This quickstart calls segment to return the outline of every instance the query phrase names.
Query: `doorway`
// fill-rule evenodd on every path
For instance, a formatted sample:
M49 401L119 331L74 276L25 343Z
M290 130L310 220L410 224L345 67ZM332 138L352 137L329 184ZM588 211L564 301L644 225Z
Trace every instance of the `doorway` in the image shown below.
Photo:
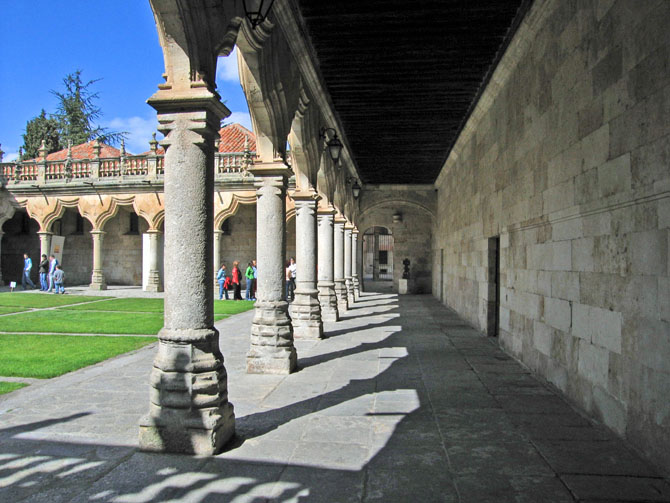
M487 334L491 337L499 337L500 311L500 237L496 236L488 239L488 289Z

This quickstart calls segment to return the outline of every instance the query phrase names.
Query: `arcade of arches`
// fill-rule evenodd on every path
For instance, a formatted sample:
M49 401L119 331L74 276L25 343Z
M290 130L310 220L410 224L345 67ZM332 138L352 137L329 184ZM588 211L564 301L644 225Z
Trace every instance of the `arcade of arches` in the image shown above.
M139 233L165 233L164 262L182 267L165 269L165 321L152 374L150 409L140 426L140 442L144 449L207 453L219 452L235 430L234 412L227 400L227 379L212 318L213 249L229 262L229 240L249 251L254 245L260 275L246 371L253 373L290 373L297 363L293 337L321 338L323 320L333 320L356 299L365 261L362 235L394 237L385 257L396 283L405 257L410 260L414 292L430 292L481 332L498 335L500 346L663 467L670 467L670 129L669 2L650 0L571 2L556 0L481 2L485 6L468 16L450 15L446 4L427 6L435 26L418 25L414 2L381 2L392 14L377 17L372 11L379 2L349 2L346 10L320 2L276 0L267 19L252 29L238 0L195 1L151 0L166 64L165 80L148 102L156 109L165 147L164 190L158 196L148 186L140 196L121 193L52 198L43 204L19 202L34 220L19 216L7 221L5 233L18 233L27 227L31 247L59 218L66 233L78 211L84 218L93 257L103 231L139 243L123 230L130 208L141 217ZM216 57L229 55L234 46L256 136L256 155L246 177L232 179L223 190L213 145L220 120L229 114L215 89ZM294 245L299 269L295 300L290 309L283 296L284 258ZM335 162L324 147L334 136L323 127L334 128L344 148ZM93 284L111 262L92 263ZM446 33L453 33L454 52L444 48ZM183 296L182 284L195 285L190 296ZM287 235L287 215L296 231ZM382 43L374 37L391 29ZM363 186L358 198L351 188Z

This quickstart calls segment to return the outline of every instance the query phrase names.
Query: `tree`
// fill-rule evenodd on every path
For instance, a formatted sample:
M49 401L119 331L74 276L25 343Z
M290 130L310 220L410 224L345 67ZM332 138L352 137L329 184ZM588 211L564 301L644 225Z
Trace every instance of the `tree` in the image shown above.
M25 134L22 135L24 140L23 149L25 153L24 157L28 159L36 158L42 142L44 139L47 154L59 150L60 146L60 137L59 132L60 126L58 120L52 117L47 117L45 110L43 108L40 114L29 121L26 125Z
M114 132L95 124L96 120L102 116L101 109L94 103L99 97L98 92L92 92L90 87L101 79L84 82L81 77L82 70L76 70L75 72L66 76L62 81L66 89L62 92L51 90L52 94L57 97L59 102L57 110L53 117L59 122L60 148L65 148L70 140L74 146L97 138L106 143L117 143L127 135L123 132Z

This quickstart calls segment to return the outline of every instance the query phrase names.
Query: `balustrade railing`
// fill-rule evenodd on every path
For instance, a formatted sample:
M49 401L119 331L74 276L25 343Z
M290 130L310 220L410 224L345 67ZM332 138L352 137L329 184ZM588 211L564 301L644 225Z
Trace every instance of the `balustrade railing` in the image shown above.
M18 162L0 162L0 176L4 185L12 185L24 182L31 182L43 185L64 182L119 179L119 181L147 178L161 178L164 174L164 153L152 153L143 155L124 155L114 158L105 158L79 159L69 158L51 161L42 159ZM256 157L254 152L245 152L223 153L215 152L215 175L222 175L230 173L244 173Z

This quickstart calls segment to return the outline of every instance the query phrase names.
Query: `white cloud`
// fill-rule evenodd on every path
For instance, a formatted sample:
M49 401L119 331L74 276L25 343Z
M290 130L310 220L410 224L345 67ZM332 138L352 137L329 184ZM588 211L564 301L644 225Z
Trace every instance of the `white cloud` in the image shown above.
M237 112L232 112L230 116L224 119L224 123L227 124L238 123L250 130L252 130L252 127L250 115L248 112L236 111Z
M222 56L218 58L217 65L216 79L219 80L229 81L239 83L239 77L237 59L237 51L236 47L229 56Z
M125 118L119 117L114 118L102 125L113 131L127 132L127 135L125 143L127 152L136 154L147 151L150 147L149 142L158 125L156 115L143 118L138 116L129 117ZM162 135L158 132L157 139L161 139Z
M15 161L19 154L19 148L15 145L4 145L6 146L2 150L6 151L2 156L2 162L10 162Z

